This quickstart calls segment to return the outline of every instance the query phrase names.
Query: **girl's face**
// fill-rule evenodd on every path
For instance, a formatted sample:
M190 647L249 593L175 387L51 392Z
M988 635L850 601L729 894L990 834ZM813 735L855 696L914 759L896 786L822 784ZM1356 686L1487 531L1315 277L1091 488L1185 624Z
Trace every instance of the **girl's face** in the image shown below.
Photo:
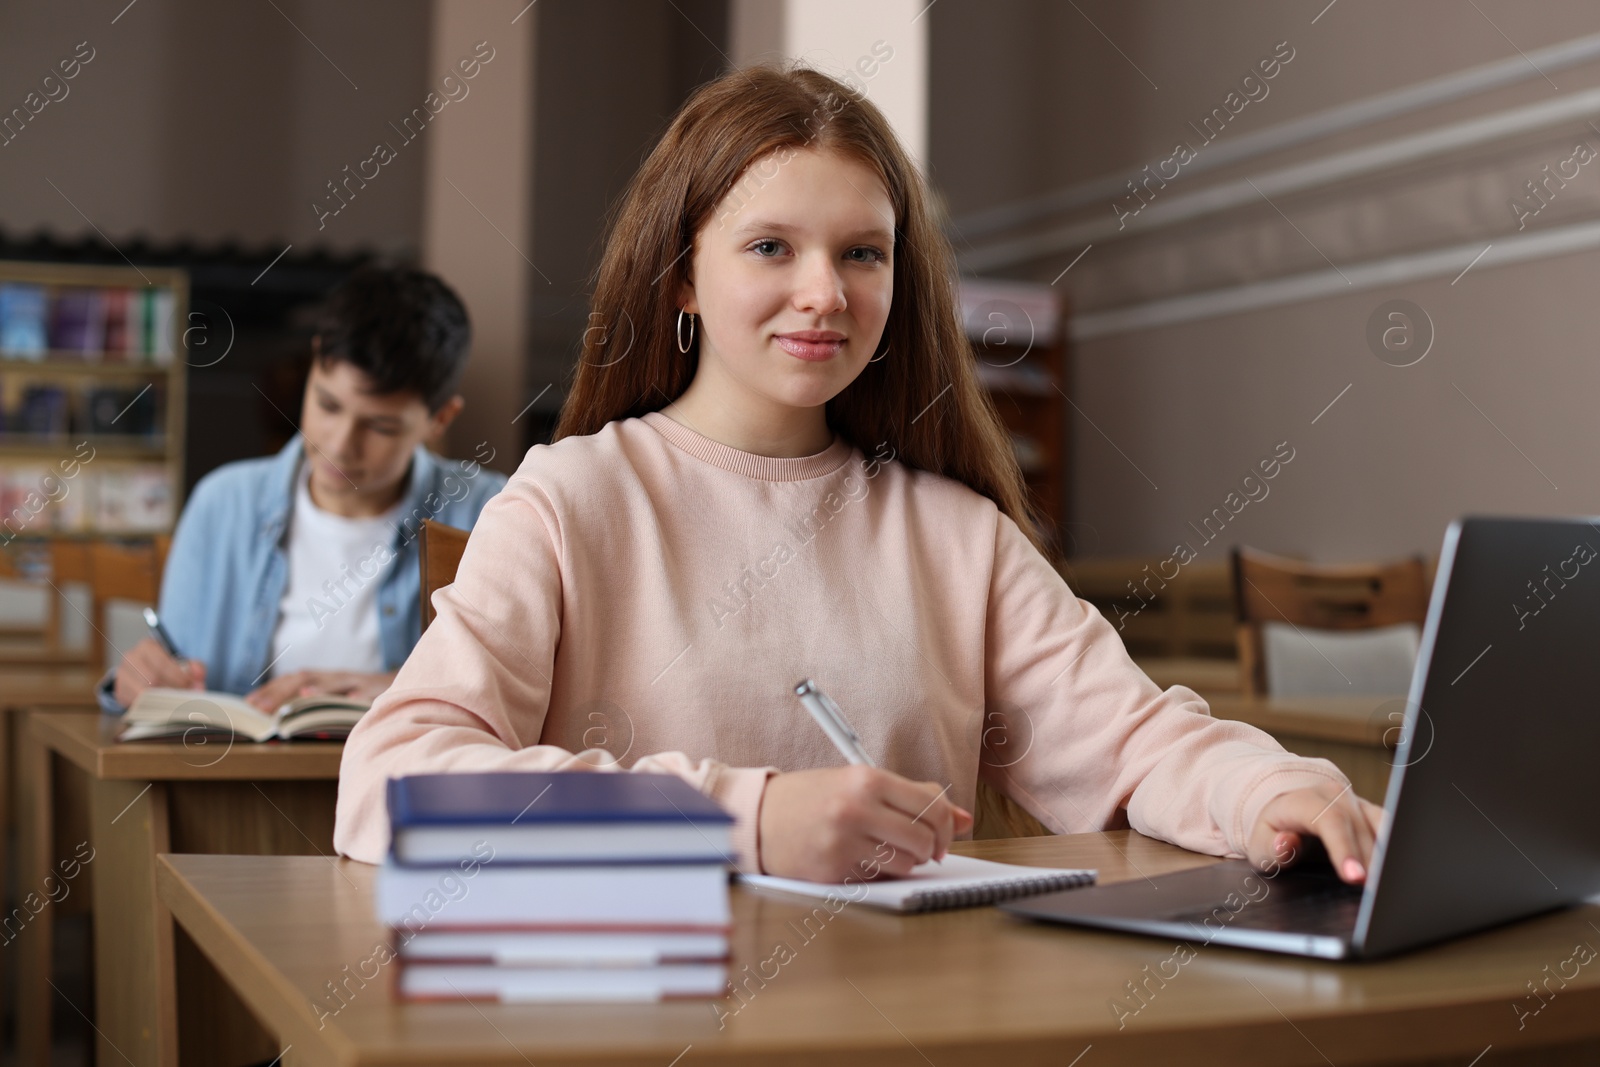
M893 293L893 208L887 190L869 166L823 150L784 148L752 163L696 236L687 284L679 292L680 307L695 315L699 352L696 387L750 416L782 418L794 409L816 409L848 387L873 356L885 326Z

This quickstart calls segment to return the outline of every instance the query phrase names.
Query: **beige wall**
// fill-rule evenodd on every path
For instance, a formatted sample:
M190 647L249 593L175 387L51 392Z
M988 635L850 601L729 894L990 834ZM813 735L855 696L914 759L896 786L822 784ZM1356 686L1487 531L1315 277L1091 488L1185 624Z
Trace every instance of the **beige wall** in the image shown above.
M794 59L858 86L889 120L908 153L920 165L926 161L928 129L928 0L729 0L729 57L740 66L777 59Z
M1076 547L1082 555L1167 554L1180 539L1215 560L1235 541L1330 560L1437 551L1445 522L1463 513L1592 513L1600 510L1600 429L1593 414L1600 388L1591 311L1600 255L1590 252L1471 272L1453 287L1448 278L1372 288L1281 307L1086 341L1076 350L1073 483ZM1525 51L1600 31L1600 7L1575 0L1530 4L1478 0L1484 14L1452 0L1411 0L1404 4L1342 0L1311 25L1326 2L1188 4L1081 0L1079 8L1042 1L941 0L932 27L932 175L957 215L1155 160L1278 41L1290 40L1297 57L1223 136L1247 133L1361 97L1516 54L1501 29ZM1516 232L1502 194L1451 185L1474 166L1516 175L1498 147L1239 211L1154 236L1094 248L1059 284L1093 311L1144 295L1168 295L1328 267L1277 211L1281 207L1336 264ZM1600 85L1600 68L1592 64L1493 92L1193 179L1190 189L1399 133ZM1405 369L1384 365L1369 351L1363 332L1372 309L1395 296L1418 302L1434 320L1439 338L1423 362ZM1246 506L1210 547L1188 526L1219 506L1252 464L1286 440L1297 451L1262 501ZM1595 217L1600 173L1590 167L1559 223ZM1600 132L1577 128L1515 147L1528 160L1581 136L1600 146ZM1014 275L1051 281L1072 258L1066 254L1018 268ZM1109 202L1062 220L1111 212ZM1312 421L1348 384L1352 388L1313 425ZM1128 55L1119 55L1084 14Z
M14 142L0 149L0 224L9 233L93 234L88 219L115 242L143 234L160 241L189 238L209 245L231 239L250 246L321 245L342 250L367 246L392 251L416 250L420 235L421 152L404 151L339 215L319 226L312 204L347 163L353 167L426 92L427 4L424 0L352 0L337 4L277 0L282 15L269 4L218 4L192 0L140 0L112 23L120 5L0 4L0 109L8 112L83 40L95 56L70 83L67 97L44 107ZM51 180L76 204L82 215L49 185Z
M526 293L537 271L532 254L534 51L537 21L512 0L434 0L429 64L439 85L463 98L446 106L418 140L427 154L423 195L423 265L451 282L467 306L473 329L472 354L460 387L467 405L450 432L450 454L474 457L503 472L515 471L523 452L520 419L527 360ZM461 70L478 73L469 81L442 86L446 72Z

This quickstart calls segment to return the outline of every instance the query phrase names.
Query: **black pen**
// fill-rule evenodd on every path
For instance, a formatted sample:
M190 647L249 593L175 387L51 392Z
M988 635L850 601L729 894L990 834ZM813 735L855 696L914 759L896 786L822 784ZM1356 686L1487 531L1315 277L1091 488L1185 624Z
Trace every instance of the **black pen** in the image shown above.
M147 606L143 611L143 617L151 633L164 649L173 659L181 661L185 659L176 647L171 637L165 629L155 609Z

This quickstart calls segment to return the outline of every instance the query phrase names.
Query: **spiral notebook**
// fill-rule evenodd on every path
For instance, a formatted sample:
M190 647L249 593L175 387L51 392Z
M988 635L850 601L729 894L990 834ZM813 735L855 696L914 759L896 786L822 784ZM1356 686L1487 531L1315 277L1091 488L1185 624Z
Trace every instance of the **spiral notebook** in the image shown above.
M1006 864L950 853L941 861L931 861L914 867L907 876L862 883L822 883L765 875L740 875L741 883L816 898L836 896L883 909L911 913L994 904L1008 900L1093 884L1097 877L1097 870L1044 868Z

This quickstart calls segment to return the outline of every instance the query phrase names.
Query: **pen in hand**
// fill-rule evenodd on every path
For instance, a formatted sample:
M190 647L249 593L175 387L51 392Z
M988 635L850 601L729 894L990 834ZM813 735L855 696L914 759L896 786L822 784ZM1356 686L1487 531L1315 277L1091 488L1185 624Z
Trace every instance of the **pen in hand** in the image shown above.
M184 670L191 675L190 687L195 687L199 681L194 678L194 668L188 659L181 654L172 638L162 623L158 614L154 608L146 607L143 611L144 620L151 634L164 651Z
M151 633L163 648L173 659L181 662L185 659L176 647L170 635L166 630L154 608L144 607L143 616L147 626Z
M808 678L797 684L795 690L797 696L830 740L851 764L877 767L876 762L864 751L859 738L837 705Z

